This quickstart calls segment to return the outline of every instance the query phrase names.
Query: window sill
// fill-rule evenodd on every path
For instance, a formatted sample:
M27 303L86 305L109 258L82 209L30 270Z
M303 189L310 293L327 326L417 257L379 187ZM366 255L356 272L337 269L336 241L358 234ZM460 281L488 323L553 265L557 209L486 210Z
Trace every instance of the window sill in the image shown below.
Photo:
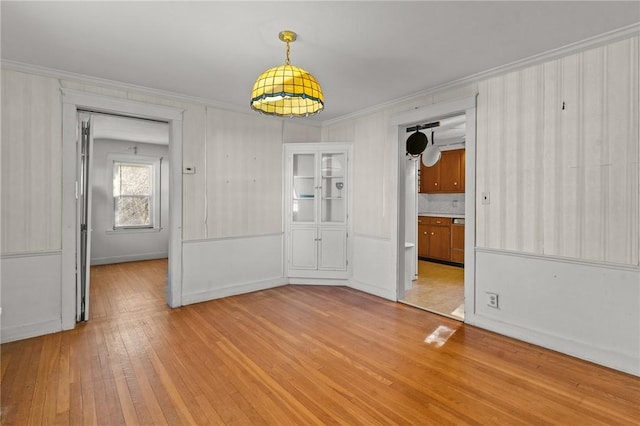
M143 233L157 233L162 231L164 229L160 228L119 228L121 229L112 230L108 230L104 232L107 234L122 234Z

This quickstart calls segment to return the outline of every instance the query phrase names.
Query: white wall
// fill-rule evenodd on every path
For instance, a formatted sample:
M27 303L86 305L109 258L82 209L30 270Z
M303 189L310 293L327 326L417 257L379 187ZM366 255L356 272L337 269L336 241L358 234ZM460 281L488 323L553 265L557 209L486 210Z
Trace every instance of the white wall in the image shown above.
M478 99L477 182L477 230L476 311L469 321L496 331L635 374L640 376L640 259L638 254L640 215L638 208L640 164L639 113L638 36L492 78L480 83ZM499 293L500 310L486 307L486 292ZM483 205L480 198L483 192L490 192L490 204Z
M284 278L283 265L283 234L277 234L214 239L185 242L183 246L184 262L184 282L189 284L184 288L183 303L188 304L283 285L289 282ZM215 267L205 267L211 264Z
M285 281L281 272L276 280L271 272L282 270L282 141L316 142L320 139L321 127L261 116L251 111L244 113L223 111L190 101L107 84L95 84L21 71L2 69L2 202L0 216L2 231L2 342L62 330L62 306L76 301L61 301L62 274L59 259L63 232L75 232L62 227L62 167L74 167L75 158L62 158L61 115L62 99L60 89L65 88L134 101L183 109L183 164L196 166L196 174L183 176L183 212L182 241L195 241L204 252L196 252L183 248L183 263L191 268L183 277L182 292L188 303L242 292L253 286L280 285ZM244 262L230 263L222 256L203 257L201 253L233 253L238 244L251 245L255 237L276 235L266 239L270 245L259 269L268 279L245 274L250 264ZM205 276L215 276L217 280L199 280ZM241 283L234 276L247 277ZM51 256L58 259L55 268Z
M640 376L640 273L636 268L599 264L562 258L530 255L519 252L508 252L485 249L478 249L477 258L476 283L477 307L473 320L474 324L497 332ZM486 291L499 294L499 311L486 305Z
M2 283L2 327L1 332L2 342L15 340L61 331L60 294L61 255L59 250L50 252L32 253L24 255L15 254L2 256L0 279Z
M166 258L168 254L169 184L169 169L168 146L155 144L102 139L95 139L93 149L92 174L93 186L92 203L91 264L96 265L150 259ZM113 226L113 201L112 190L113 164L110 156L115 155L133 156L133 147L137 147L137 155L158 159L162 158L160 177L160 219L159 230L120 230L114 233Z
M2 123L1 216L1 249L3 254L47 251L61 249L61 183L62 119L59 83L54 79L16 72L2 70Z
M383 156L390 140L402 144L397 135L385 132L392 114L478 93L477 158L470 157L477 167L476 217L477 239L476 273L474 285L475 310L466 313L466 322L635 374L640 376L640 289L638 246L640 240L638 106L638 36L501 75L389 107L327 124L323 130L324 140L336 140L345 135L354 135L354 152L376 153L376 158L361 162L364 155L355 156L354 171L361 187L354 191L355 220L361 238L355 242L354 286L384 297L395 292L397 272L396 241L386 240L397 225L393 216L397 206L392 205L389 217L383 201L390 199L389 187L378 181L387 171L369 166ZM501 309L495 311L485 306L485 292L499 292ZM481 192L490 192L490 205L481 204ZM572 115L572 127L562 124ZM392 160L381 167L394 168Z
M390 117L397 113L479 93L478 118L477 194L489 187L492 201L488 210L478 203L477 241L476 311L466 313L467 322L640 375L640 360L638 324L640 273L638 266L638 110L638 72L611 76L603 58L638 63L638 37L620 44L612 43L603 56L595 52L526 70L497 80L473 81L443 91L425 94L392 106L331 122L319 129L285 121L277 127L258 115L225 112L197 103L141 93L129 88L108 87L6 70L2 72L2 303L14 309L3 312L2 331L14 339L30 335L31 331L48 332L59 317L60 305L49 297L60 290L59 271L50 263L47 275L20 274L20 270L42 267L36 252L60 249L60 176L63 160L60 153L60 98L57 89L63 87L184 109L183 156L185 165L196 165L198 172L184 179L184 263L192 269L184 278L184 293L193 301L280 283L277 271L283 265L278 237L283 225L275 220L282 207L282 185L276 189L277 173L282 173L281 142L325 141L330 142L354 141L354 234L353 278L351 286L394 300L398 267L395 233L398 223L395 197L397 178L392 171L399 136L390 131ZM557 127L559 133L547 134L544 125L558 119L547 114L549 94L556 92L554 72L572 68L574 61L593 64L571 79L567 73L561 93L575 100L575 82L589 86L602 70L606 76L606 91L598 92L603 102L586 101L584 109L566 109L584 123L575 136L569 128ZM251 253L277 253L260 265L265 277L249 276L237 282L230 277L245 276L246 262L229 263L214 253L238 253L238 247L247 247L262 234L267 242ZM503 310L488 311L481 305L483 292L498 289ZM496 103L483 101L494 86L508 88ZM527 101L511 106L509 90L518 86ZM603 339L608 322L598 323L595 317L616 319L613 337ZM632 117L633 126L625 128L612 126L619 114ZM626 93L619 93L619 84L630 78L634 88ZM259 187L268 189L258 199L238 192L246 190L250 194ZM553 154L555 167L535 163ZM278 167L268 168L263 160L278 157ZM542 134L545 142L563 136L543 149L538 143ZM234 166L245 168L251 179L240 177ZM544 102L533 95L544 83ZM554 192L542 190L547 186L562 186ZM214 163L228 154L228 163ZM570 153L577 153L576 161L567 160ZM604 117L606 125L592 127ZM542 311L531 308L547 302ZM617 267L598 260L625 264ZM255 167L248 166L256 152ZM231 205L237 216L224 209ZM25 254L19 261L12 253ZM504 144L497 152L493 143ZM45 304L36 294L49 298ZM262 139L264 146L253 145Z
M635 37L480 82L478 99L477 202L478 246L631 265L639 265L638 248L639 139L638 134L638 37ZM490 193L490 204L482 205L480 198L483 192Z

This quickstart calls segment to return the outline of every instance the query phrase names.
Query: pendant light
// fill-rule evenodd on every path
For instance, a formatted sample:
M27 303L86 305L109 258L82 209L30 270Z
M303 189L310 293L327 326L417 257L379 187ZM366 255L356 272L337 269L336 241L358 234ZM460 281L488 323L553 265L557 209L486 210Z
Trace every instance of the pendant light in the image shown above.
M315 77L305 70L296 66L290 65L289 52L291 43L297 39L297 34L292 31L281 31L278 38L286 44L286 61L284 65L268 69L259 76L252 89L250 106L253 110L270 115L292 117L303 117L320 112L324 107L324 102L322 90Z

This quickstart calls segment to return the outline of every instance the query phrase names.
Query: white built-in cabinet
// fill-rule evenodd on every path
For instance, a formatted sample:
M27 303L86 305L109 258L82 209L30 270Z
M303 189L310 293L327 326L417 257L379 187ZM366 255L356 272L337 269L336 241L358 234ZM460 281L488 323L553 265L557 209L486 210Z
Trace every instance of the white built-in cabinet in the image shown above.
M346 144L296 143L285 145L285 165L286 169L285 204L287 255L286 263L287 275L291 277L332 279L342 279L348 277L349 196L351 187L349 166L350 146Z
M639 104L638 37L632 37L492 78L479 83L477 118L477 244L483 247L632 265L638 265L639 123Z

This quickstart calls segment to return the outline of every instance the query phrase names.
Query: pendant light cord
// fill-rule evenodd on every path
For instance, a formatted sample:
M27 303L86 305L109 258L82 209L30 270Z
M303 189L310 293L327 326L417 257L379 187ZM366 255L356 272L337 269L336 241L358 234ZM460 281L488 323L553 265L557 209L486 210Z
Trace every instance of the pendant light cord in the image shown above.
M286 59L285 63L286 65L290 65L290 57L289 59L290 53L290 43L287 39L286 44Z

